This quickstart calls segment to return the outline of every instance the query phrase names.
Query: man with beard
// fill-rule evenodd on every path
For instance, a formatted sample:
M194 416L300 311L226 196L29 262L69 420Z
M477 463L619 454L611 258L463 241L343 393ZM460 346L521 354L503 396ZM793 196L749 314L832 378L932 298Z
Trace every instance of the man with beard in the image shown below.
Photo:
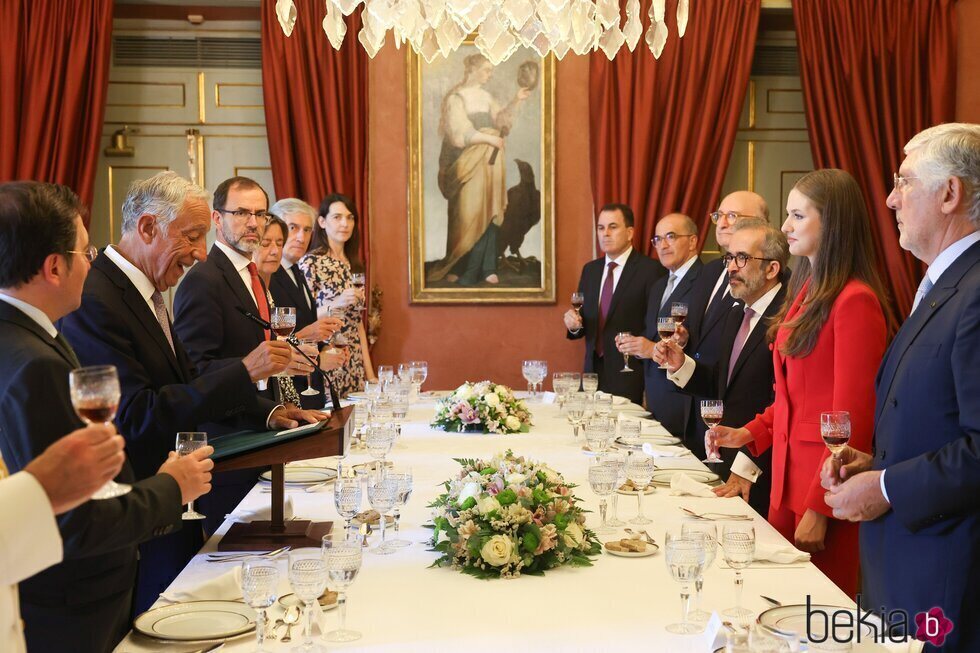
M725 405L723 425L740 425L748 422L772 403L774 377L771 353L766 335L768 319L779 312L786 291L779 280L789 258L788 242L783 234L763 220L748 218L738 221L730 238L729 251L722 259L727 268L731 295L742 303L729 306L722 318L719 339L720 350L717 362L709 364L686 355L678 344L672 341L659 343L654 352L654 360L661 364L666 359L668 380L699 399L722 399ZM768 514L770 488L770 452L753 459L746 450L721 449L725 469L731 469L727 484L714 490L720 496L741 496L763 515Z

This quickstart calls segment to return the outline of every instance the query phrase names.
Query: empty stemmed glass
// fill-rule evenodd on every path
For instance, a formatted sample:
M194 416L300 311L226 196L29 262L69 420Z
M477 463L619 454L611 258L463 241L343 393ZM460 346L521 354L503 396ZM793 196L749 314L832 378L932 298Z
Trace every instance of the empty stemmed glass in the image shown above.
M643 514L643 497L655 470L654 459L646 454L635 452L631 452L626 464L626 476L633 484L636 489L638 509L637 516L630 520L629 523L643 525L653 523Z
M536 387L536 392L542 392L542 383L547 376L548 368L547 362L542 360L535 360L532 368L533 376L533 381Z
M624 452L611 450L604 452L597 457L597 461L615 469L617 474L616 485L617 489L625 483L626 479L626 466L627 458ZM612 493L612 515L606 522L608 526L615 527L624 526L626 523L618 518L618 492Z
M335 505L340 516L344 518L346 522L345 527L345 533L350 531L352 518L359 512L362 501L362 489L361 478L354 476L339 476L334 483L334 497Z
M322 540L322 551L328 574L328 586L333 590L338 592L338 604L340 615L340 628L323 634L324 639L333 642L347 642L356 640L361 637L361 633L346 628L346 614L347 590L356 578L361 567L362 561L362 541L359 535L349 536L343 539L333 539L331 535L325 535Z
M613 408L613 395L604 393L595 393L593 401L593 410L596 415L604 417L611 415Z
M397 500L398 488L398 481L383 467L381 470L368 476L368 497L371 508L379 513L380 519L381 541L371 549L372 553L380 555L394 554L395 549L386 542L386 529L387 515L394 507Z
M586 393L580 392L571 392L566 400L567 414L567 418L569 422L573 427L573 434L576 439L579 434L579 429L584 419L586 409L588 400Z
M400 530L400 508L406 505L412 493L413 487L413 478L411 470L410 470L389 472L389 476L397 482L397 487L396 500L393 511L394 515L394 527L395 539L389 540L388 545L391 547L400 548L412 545L410 541L398 537Z
M594 415L585 421L584 427L586 442L589 449L594 452L599 452L604 451L615 434L616 425L614 420L608 417L603 417L598 415Z
M301 348L305 348L304 351L312 360L316 361L317 355L315 352L318 345L317 339L313 338L304 338L299 341ZM314 396L320 393L312 387L311 377L312 371L306 373L306 388L298 394L306 396ZM312 348L313 353L311 356L311 352L310 348Z
M108 425L112 422L115 416L121 395L117 370L115 366L92 366L72 370L69 374L70 395L72 404L80 419L87 424L100 423ZM98 500L114 498L130 492L132 488L129 484L117 483L113 480L109 480L90 498Z
M396 438L396 431L393 425L385 423L386 424L369 424L364 439L364 444L368 453L376 462L376 467L384 467L387 455L391 450Z
M624 367L619 371L625 373L630 373L634 371L629 365L629 359L630 355L626 352L622 352L624 360ZM620 346L625 339L633 336L630 332L620 332L615 337L616 344Z
M528 385L528 393L529 397L534 397L534 383L533 379L537 376L534 370L535 361L531 360L524 360L522 363L522 375Z
M596 460L596 464L589 466L589 482L592 489L600 498L599 509L602 523L596 532L607 533L615 530L607 524L607 499L618 487L617 483L618 471L613 465L604 463Z
M581 373L581 381L582 391L586 393L591 398L597 392L599 383L598 382L598 373Z
M175 451L180 457L191 453L203 447L207 446L207 433L203 432L178 432L176 436ZM190 500L187 506L187 511L182 514L182 520L200 520L206 517L194 509L194 501Z
M660 341L665 342L673 337L676 329L676 321L671 317L659 317L657 323L657 328ZM668 367L665 360L665 362L659 365L658 369L666 370Z
M754 526L747 524L728 524L723 526L721 542L724 557L727 563L736 571L735 580L736 602L735 607L722 611L723 615L737 619L741 622L746 622L753 612L742 607L741 603L744 580L740 572L754 560L755 544L755 537Z
M682 524L681 532L684 537L694 539L700 538L704 542L705 555L705 570L715 561L718 545L718 534L716 526L710 523L695 522ZM703 573L695 580L695 595L696 599L695 610L688 615L692 621L708 621L711 613L701 610L701 604L703 585Z
M410 381L401 380L391 382L387 389L387 394L392 403L392 419L399 422L403 421L406 418L410 403L410 397L413 387Z
M702 400L700 403L700 412L702 419L709 428L709 430L714 428L719 425L723 418L724 410L724 404L722 400ZM723 461L719 453L719 448L710 437L705 433L706 458L701 462L708 463L718 463Z
M394 368L390 365L379 365L377 376L381 384L382 392L386 387L394 378Z
M279 571L275 560L265 557L250 557L242 562L242 575L241 582L244 603L256 610L256 629L257 653L265 653L264 644L266 632L266 611L278 598Z
M673 579L681 584L682 616L682 621L668 625L665 630L673 634L692 634L701 632L704 628L689 621L690 584L702 575L706 560L705 544L701 538L687 538L681 534L668 531L666 535L665 546L665 561Z
M418 395L421 396L422 391L421 389L427 377L428 371L428 363L425 361L411 361L410 379L414 386Z
M848 411L821 412L821 436L826 445L831 452L835 459L839 459L840 453L848 444L851 434L851 423L850 416Z
M318 606L318 599L326 588L328 577L328 570L321 549L305 548L290 550L289 556L288 578L294 594L304 604L304 642L292 650L304 653L320 653L325 650L314 643L312 634L313 614L314 606Z

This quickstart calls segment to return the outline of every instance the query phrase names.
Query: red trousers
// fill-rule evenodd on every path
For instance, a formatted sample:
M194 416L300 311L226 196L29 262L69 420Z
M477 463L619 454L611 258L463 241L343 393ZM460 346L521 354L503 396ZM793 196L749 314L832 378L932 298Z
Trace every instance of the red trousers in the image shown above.
M824 543L824 550L811 555L811 562L835 583L844 592L853 600L858 590L859 550L859 525L855 523L829 518ZM790 543L795 543L795 531L803 516L785 508L776 509L770 508L768 520Z

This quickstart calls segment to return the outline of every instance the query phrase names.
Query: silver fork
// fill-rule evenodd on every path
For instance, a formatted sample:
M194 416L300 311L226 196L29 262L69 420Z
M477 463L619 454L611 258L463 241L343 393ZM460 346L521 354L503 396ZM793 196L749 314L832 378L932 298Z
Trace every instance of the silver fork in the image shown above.
M241 560L252 557L274 558L290 550L291 547L288 545L275 550L263 553L244 552L226 553L211 553L207 554L207 561L214 562Z
M740 514L718 513L711 512L701 513L697 513L689 509L681 507L681 510L691 517L702 520L711 521L729 520L736 521L752 521L752 516Z

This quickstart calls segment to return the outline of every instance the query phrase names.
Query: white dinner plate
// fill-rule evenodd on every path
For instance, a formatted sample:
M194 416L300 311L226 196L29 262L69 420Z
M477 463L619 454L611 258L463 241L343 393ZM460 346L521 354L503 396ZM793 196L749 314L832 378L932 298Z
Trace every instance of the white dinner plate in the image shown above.
M756 620L760 624L787 633L797 633L801 641L805 642L807 634L807 604L795 604L774 607L762 612ZM873 612L861 617L867 622L873 622L875 626L858 623L858 614L856 608L816 604L809 605L811 611L821 610L828 615L829 623L842 624L848 623L843 619L836 621L833 616L835 612L847 611L851 613L851 623L855 624L855 629L852 640L856 640L857 634L856 628L861 627L861 641L873 641L875 627L881 634L882 630L882 621ZM844 627L835 627L835 633L840 637L845 637ZM816 619L814 623L824 624L824 619ZM817 633L812 634L822 637L824 632Z
M284 608L288 608L294 606L305 607L302 601L298 599L294 593L290 593L282 596L278 599L278 603ZM326 604L320 603L323 612L332 610L338 607L338 602L335 595L333 602Z
M681 442L680 438L675 437L649 433L640 433L639 438L652 444L664 446L672 446L680 444Z
M622 437L616 437L613 443L617 448L635 451L641 451L642 447L642 442L639 442L639 438L635 438L636 441L635 443L626 440ZM630 438L631 441L634 440L634 438Z
M312 485L329 481L336 479L337 473L336 469L320 467L298 466L287 466L284 471L284 483L294 485ZM272 478L272 474L271 470L267 470L260 475L260 479L264 481L271 482Z
M686 474L692 479L700 483L712 483L721 479L717 474L711 472L700 470L677 468L671 469L659 469L654 472L651 480L651 484L670 487L672 477L677 473L682 472Z
M604 545L603 548L605 552L611 555L622 557L636 558L639 557L646 557L654 555L659 551L659 546L655 544L650 544L648 541L646 550L642 552L616 551L609 549Z
M184 602L152 609L138 616L134 621L134 630L153 638L174 641L191 641L226 638L236 636L254 629L254 610L241 602L212 600Z

